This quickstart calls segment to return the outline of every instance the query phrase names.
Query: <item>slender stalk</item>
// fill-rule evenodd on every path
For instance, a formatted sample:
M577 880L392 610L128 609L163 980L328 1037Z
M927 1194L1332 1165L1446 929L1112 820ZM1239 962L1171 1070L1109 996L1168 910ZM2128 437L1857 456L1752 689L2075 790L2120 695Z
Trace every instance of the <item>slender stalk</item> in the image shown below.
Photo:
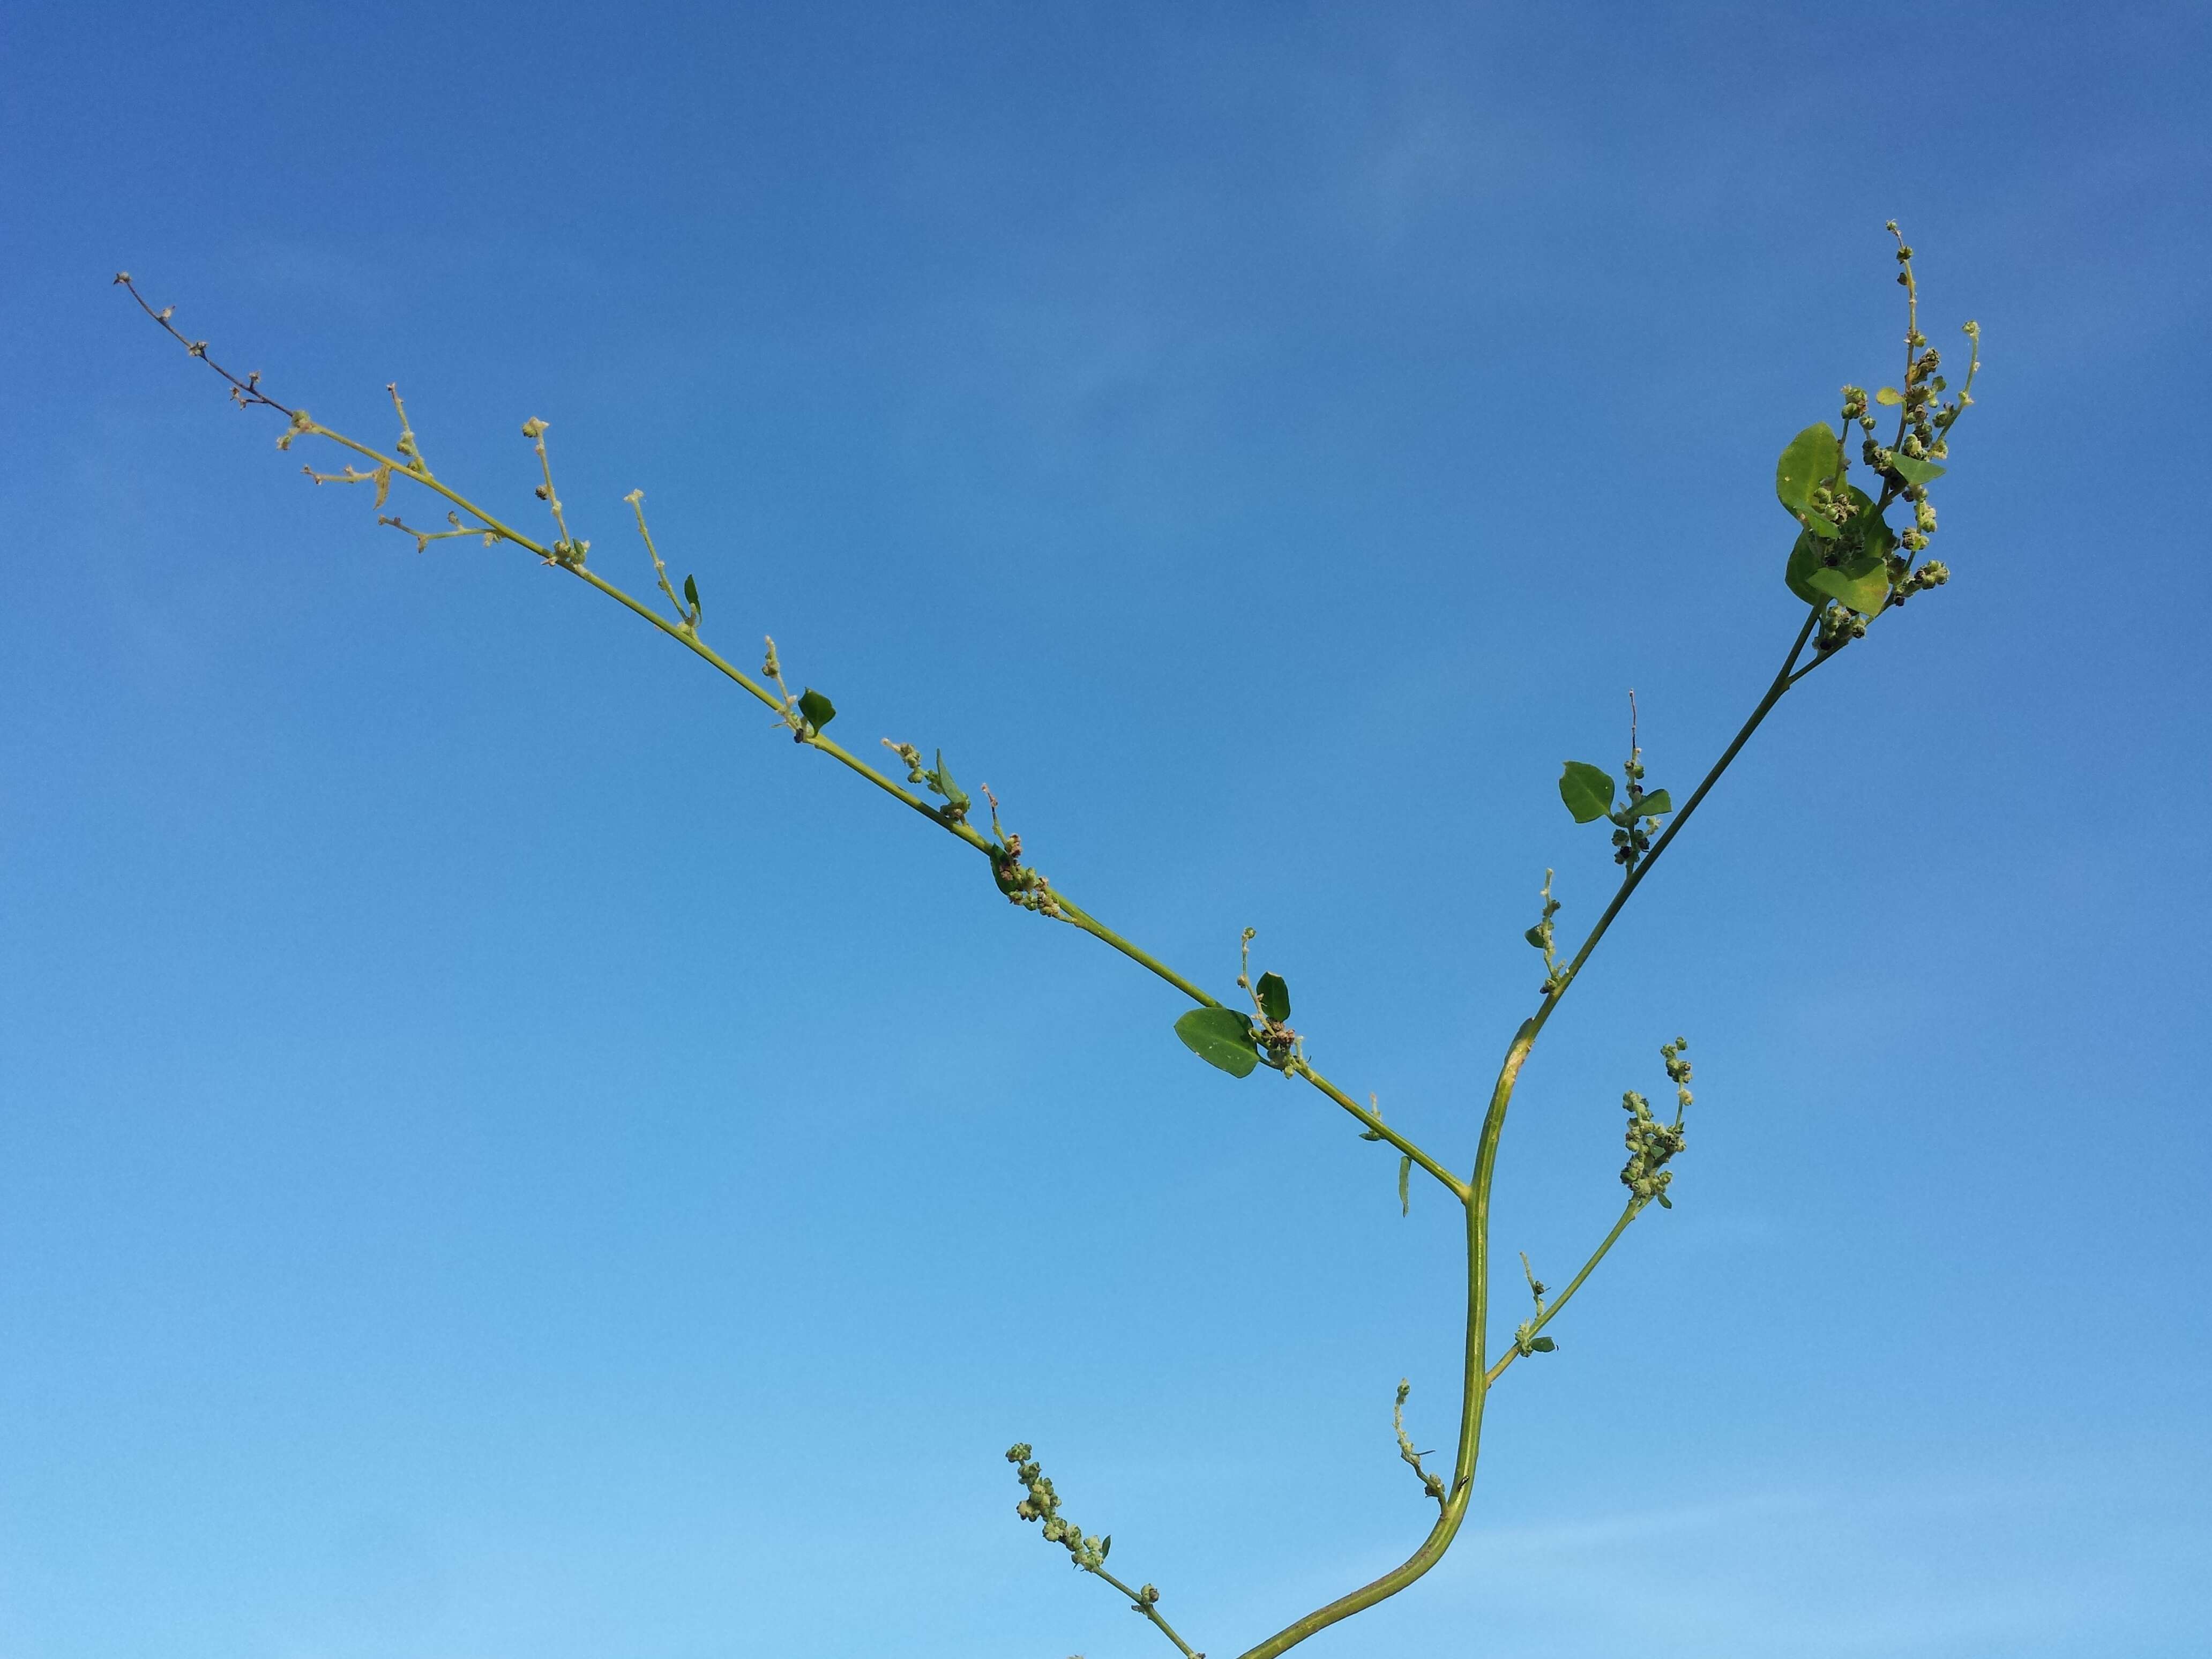
M1066 921L1106 944L1151 971L1203 1006L1221 1007L1219 1001L1137 945L1102 924L1055 889L1055 897Z
M1140 1594L1101 1567L1091 1567L1086 1569L1128 1597L1133 1608L1141 1613L1188 1659L1203 1659L1180 1636L1158 1611L1155 1604L1146 1601Z
M1820 606L1810 609L1780 670L1742 727L1639 863L1626 874L1618 891L1562 975L1563 982L1548 995L1539 1016L1540 1024L1560 999L1615 918L1716 783L1790 686L1792 672L1819 619Z
M1468 1189L1462 1181L1414 1144L1398 1134L1383 1120L1338 1088L1301 1060L1294 1062L1290 1069L1358 1120L1370 1133L1396 1148L1447 1188L1462 1205L1468 1200Z
M312 422L300 431L322 436L428 488L478 520L485 532L524 548L623 605L781 715L786 711L786 702L716 652L687 623L674 622L576 560L557 557L550 549L501 520L457 490L404 461ZM988 856L995 851L993 842L965 822L946 818L939 810L819 732L801 736L799 741L831 757L957 838ZM1055 889L1054 896L1062 920L1102 941L1162 979L1202 1006L1223 1006L1193 981L1107 926ZM1293 1071L1440 1182L1463 1203L1468 1196L1465 1185L1424 1150L1403 1137L1302 1061Z
M1646 1205L1643 1200L1632 1199L1614 1226L1566 1287L1529 1325L1527 1334L1532 1337L1540 1333L1564 1307ZM1518 1342L1485 1376L1485 1388L1492 1386L1522 1352Z

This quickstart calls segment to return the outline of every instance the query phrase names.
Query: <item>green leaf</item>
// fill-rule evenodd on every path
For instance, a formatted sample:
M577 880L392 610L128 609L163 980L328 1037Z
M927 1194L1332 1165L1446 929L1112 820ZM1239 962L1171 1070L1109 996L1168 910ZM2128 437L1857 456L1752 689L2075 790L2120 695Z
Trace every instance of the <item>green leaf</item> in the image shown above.
M686 601L695 614L700 612L702 609L695 579L692 575L687 574L684 588Z
M1896 545L1895 533L1876 511L1874 501L1854 485L1847 492L1858 510L1836 539L1822 544L1802 533L1794 544L1785 572L1785 581L1794 594L1811 605L1838 598L1856 610L1863 608L1854 599L1865 599L1870 607L1864 614L1875 614L1887 592L1887 559ZM1873 591L1878 575L1885 591L1878 597ZM1815 583L1814 575L1824 573L1833 580Z
M1866 616L1876 615L1887 602L1890 586L1886 562L1877 556L1863 555L1838 567L1816 568L1808 579L1808 585L1826 597L1831 598Z
M1401 1217L1409 1214L1409 1179L1413 1161L1410 1155L1401 1155L1398 1177L1398 1191L1401 1205Z
M945 763L940 747L936 752L936 769L930 775L938 792L944 796L949 806L963 807L969 804L969 798L957 784Z
M1916 459L1893 451L1889 468L1911 484L1924 486L1946 473L1947 468L1932 461Z
M1577 823L1589 823L1610 813L1615 788L1614 778L1602 769L1590 764L1572 760L1565 762L1559 787L1561 798Z
M799 701L799 708L805 720L818 732L836 718L836 710L829 697L809 687L802 694Z
M1554 1340L1546 1336L1538 1336L1531 1339L1528 1346L1533 1352L1551 1352L1555 1351L1556 1346Z
M1793 545L1785 570L1785 581L1792 592L1809 605L1823 603L1826 596L1809 586L1809 578L1814 572L1822 568L1821 555L1818 545L1809 533L1802 532Z
M1533 927L1524 933L1524 939L1531 946L1540 950L1545 948L1546 942L1540 924L1536 927Z
M1098 1552L1099 1556L1102 1561L1110 1554L1111 1535L1109 1534L1101 1539Z
M1893 387L1883 386L1875 394L1875 401L1879 404L1888 406L1899 406L1904 402L1902 393Z
M1841 469L1838 436L1824 422L1806 428L1792 440L1778 460L1776 489L1778 500L1793 514L1811 515L1813 492L1817 487L1833 479Z
M1262 974L1257 983L1256 991L1262 1011L1269 1020L1279 1023L1288 1020L1291 1010L1290 998L1285 981L1272 972Z
M1240 1078L1249 1074L1258 1065L1258 1055L1250 1034L1250 1017L1224 1007L1202 1007L1186 1013L1176 1022L1175 1031L1185 1046L1209 1064Z
M1638 817L1666 816L1673 811L1671 799L1668 791L1662 789L1647 793L1636 805L1635 816Z
M1848 538L1864 551L1884 559L1896 548L1896 534L1875 509L1875 503L1863 492L1853 486L1848 493L1859 509L1847 526Z

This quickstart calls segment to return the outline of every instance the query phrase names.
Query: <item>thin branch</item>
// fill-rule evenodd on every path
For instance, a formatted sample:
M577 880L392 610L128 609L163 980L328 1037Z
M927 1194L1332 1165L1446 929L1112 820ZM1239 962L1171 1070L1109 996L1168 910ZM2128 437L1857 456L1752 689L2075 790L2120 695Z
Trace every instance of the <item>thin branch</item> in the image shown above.
M202 360L232 387L233 400L243 407L266 406L295 421L299 412L274 400L258 388L260 375L255 371L242 380L210 356L207 341L192 341L173 325L173 306L156 311L140 294L128 272L117 272L113 283L124 286L143 312L193 356Z
M1463 1205L1469 1195L1466 1184L1415 1144L1394 1131L1380 1116L1352 1098L1300 1059L1292 1062L1290 1071L1304 1079L1359 1121L1369 1134L1394 1146L1444 1187Z
M1573 1296L1626 1229L1646 1206L1643 1199L1632 1199L1616 1224L1564 1291L1529 1323L1523 1335L1531 1338L1540 1333ZM1518 1341L1485 1376L1484 1389L1490 1388L1523 1351Z
M1133 1609L1143 1614L1188 1659L1206 1659L1205 1655L1192 1649L1157 1610L1156 1601L1146 1600L1140 1590L1133 1589L1100 1565L1085 1568L1129 1598Z

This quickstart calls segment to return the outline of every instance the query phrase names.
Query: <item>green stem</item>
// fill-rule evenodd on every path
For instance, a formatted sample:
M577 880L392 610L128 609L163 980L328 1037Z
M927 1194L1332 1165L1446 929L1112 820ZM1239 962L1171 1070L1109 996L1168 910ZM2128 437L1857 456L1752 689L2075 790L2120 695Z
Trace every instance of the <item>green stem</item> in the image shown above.
M687 623L675 623L581 563L556 557L550 550L501 521L454 489L400 460L324 427L312 425L301 429L328 439L429 489L480 521L487 531L544 558L624 606L702 659L780 715L787 712L786 702L714 651ZM963 821L948 819L934 806L818 732L799 740L847 766L869 782L972 848L990 856L995 850L990 840ZM1103 923L1055 889L1054 896L1062 920L1094 937L1150 971L1202 1006L1223 1006L1202 988ZM1390 1128L1350 1097L1302 1062L1295 1069L1299 1075L1436 1178L1464 1204L1468 1190L1458 1179L1426 1152Z
M1308 1063L1301 1060L1293 1062L1290 1069L1358 1120L1371 1134L1394 1146L1441 1183L1463 1205L1468 1199L1468 1189L1462 1182L1419 1147L1394 1131L1377 1115L1358 1103L1311 1068Z
M1066 921L1103 942L1175 987L1201 1006L1214 1007L1222 1006L1218 1000L1134 944L1104 926L1054 889L1054 896Z
M1502 1133L1517 1079L1541 1030L1618 914L1685 823L1789 688L1791 674L1817 620L1817 609L1809 612L1780 669L1748 719L1638 866L1630 872L1559 982L1516 1032L1502 1065L1486 1109L1466 1205L1468 1274L1462 1416L1452 1483L1439 1518L1419 1547L1399 1566L1294 1622L1243 1655L1240 1659L1274 1659L1309 1637L1399 1592L1427 1572L1449 1547L1468 1511L1478 1460L1482 1422L1492 1375L1486 1365L1489 1291L1490 1203Z
M1158 1612L1155 1605L1146 1601L1137 1590L1133 1589L1102 1567L1087 1567L1089 1571L1128 1597L1133 1608L1141 1613L1188 1659L1203 1659L1203 1656L1196 1653Z
M1528 1334L1531 1338L1541 1331L1572 1297L1646 1204L1643 1200L1632 1198L1609 1233L1560 1295L1529 1324ZM1492 1385L1522 1352L1518 1343L1485 1375L1485 1388Z
M1538 1018L1540 1024L1555 1006L1625 905L1722 775L1790 686L1793 669L1818 621L1819 607L1811 608L1780 670L1742 727L1637 866L1627 873L1615 896L1567 968L1562 982L1547 996Z

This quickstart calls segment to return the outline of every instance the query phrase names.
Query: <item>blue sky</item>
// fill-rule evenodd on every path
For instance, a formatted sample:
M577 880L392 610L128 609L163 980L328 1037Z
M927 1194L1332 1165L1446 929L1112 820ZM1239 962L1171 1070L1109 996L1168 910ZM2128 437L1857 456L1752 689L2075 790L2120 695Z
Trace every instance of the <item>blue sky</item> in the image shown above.
M1850 381L1893 380L1900 320L1882 221L1905 222L1937 343L1978 317L1990 363L1939 495L1951 582L1793 693L1597 956L1527 1072L1500 1174L1496 1241L1559 1280L1616 1212L1621 1089L1660 1087L1657 1045L1688 1036L1699 1091L1675 1187L1493 1399L1474 1518L1443 1567L1313 1654L2175 1656L2202 1651L2212 1527L2201 1169L2206 717L2207 19L2190 6L362 8L16 5L4 17L8 599L0 617L0 1659L463 1659L1167 1652L1015 1517L1005 1444L1034 1441L1070 1506L1218 1656L1396 1561L1426 1527L1388 1424L1399 1377L1422 1444L1449 1437L1459 1268L1452 1218L1308 1090L1208 1072L1173 1041L1174 994L1083 938L1001 903L974 858L770 732L762 714L617 609L518 554L452 543L420 557L354 494L315 489L106 283L115 269L319 419L385 438L394 380L440 471L532 514L524 416L544 416L572 516L615 580L649 581L620 500L634 486L734 658L769 630L853 741L917 740L998 791L1038 866L1104 919L1222 991L1249 924L1322 1066L1455 1164L1538 974L1520 937L1553 866L1570 937L1601 908L1611 869L1553 790L1563 756L1617 762L1633 685L1653 783L1686 787L1734 731L1793 630L1773 456Z

